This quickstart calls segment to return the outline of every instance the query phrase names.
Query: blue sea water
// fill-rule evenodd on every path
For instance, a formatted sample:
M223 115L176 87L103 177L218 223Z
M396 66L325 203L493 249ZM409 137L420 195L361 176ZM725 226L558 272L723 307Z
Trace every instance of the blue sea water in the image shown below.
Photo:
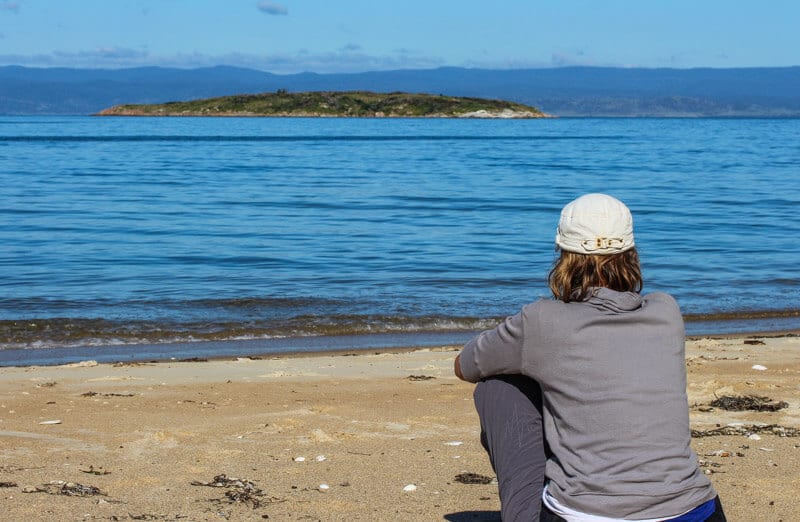
M621 198L632 208L647 291L664 290L675 295L687 317L689 334L800 328L800 119L562 119L522 120L245 118L120 118L116 117L0 117L0 364L26 364L40 353L145 358L153 345L161 355L223 354L246 342L248 351L458 342L535 299L547 296L546 276L554 258L553 237L560 207L582 193L603 191Z

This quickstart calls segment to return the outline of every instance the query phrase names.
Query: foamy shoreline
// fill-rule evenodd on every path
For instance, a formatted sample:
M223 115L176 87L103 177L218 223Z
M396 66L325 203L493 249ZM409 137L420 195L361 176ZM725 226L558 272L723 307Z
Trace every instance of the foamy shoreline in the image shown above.
M49 347L29 347L0 349L0 367L48 366L68 364L85 360L95 360L100 363L131 362L165 362L178 360L219 359L234 357L276 357L302 355L334 355L340 352L368 353L377 351L389 353L406 351L421 348L434 348L444 346L461 346L479 332L468 331L412 332L351 335L314 336L260 339L200 340L189 342L133 342L122 344L87 345ZM795 329L742 330L709 334L688 334L686 339L754 337L783 337L800 335L800 330Z
M105 364L85 363L57 366L4 368L0 373L0 482L8 484L0 489L6 516L13 520L128 520L146 516L153 520L219 520L221 512L232 520L307 518L315 520L499 520L496 485L462 483L456 478L463 473L494 476L479 442L479 430L471 399L472 385L456 380L451 369L458 347L447 347L328 353L275 354L257 359L228 357L209 361ZM705 431L733 423L745 432L750 425L800 426L800 340L795 334L783 336L716 336L687 340L688 390L692 428ZM800 439L761 432L753 439L743 434L695 438L692 444L724 501L729 520L793 520L800 481ZM708 407L709 400L724 395L756 394L790 404L777 412L730 412ZM249 481L262 491L257 504L229 501L225 494L230 488L202 486L221 474ZM96 489L103 494L69 496L61 492L68 482Z

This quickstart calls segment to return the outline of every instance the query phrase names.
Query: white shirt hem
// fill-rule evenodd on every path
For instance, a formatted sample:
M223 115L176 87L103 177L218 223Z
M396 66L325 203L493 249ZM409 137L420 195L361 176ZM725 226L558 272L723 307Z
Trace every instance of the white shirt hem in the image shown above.
M666 519L662 518L652 519L636 519L636 520L612 518L584 513L565 506L548 493L547 486L545 486L542 493L542 499L545 506L551 511L568 522L663 522L680 516L692 510L688 510L683 513L674 515Z

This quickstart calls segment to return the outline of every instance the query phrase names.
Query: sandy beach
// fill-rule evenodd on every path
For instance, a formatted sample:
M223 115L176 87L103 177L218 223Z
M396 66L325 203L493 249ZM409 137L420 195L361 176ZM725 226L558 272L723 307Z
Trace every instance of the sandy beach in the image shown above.
M473 385L456 380L451 371L458 346L382 353L363 352L181 362L177 361L110 365L87 362L67 366L4 368L0 371L0 495L4 521L132 520L499 520L499 501L491 467L479 441L479 428L471 397ZM688 390L695 450L722 498L730 521L799 521L798 496L800 481L800 336L786 334L778 336L701 338L687 341ZM788 404L777 411L728 411L708 405L715 397L757 395Z

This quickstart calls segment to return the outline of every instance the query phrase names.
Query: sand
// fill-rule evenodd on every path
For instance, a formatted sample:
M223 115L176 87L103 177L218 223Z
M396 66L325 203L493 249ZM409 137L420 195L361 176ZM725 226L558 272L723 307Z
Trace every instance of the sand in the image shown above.
M451 373L456 346L389 353L357 352L295 357L108 365L85 364L51 367L3 368L0 377L0 519L13 521L130 520L499 520L497 485L461 483L456 477L465 472L492 478L494 474L480 445L477 419L471 400L473 385L459 381ZM792 334L778 337L694 339L687 342L688 389L692 427L702 431L732 424L740 434L693 438L693 445L723 501L730 521L800 521L800 437L780 435L757 427L759 440L747 437L753 424L800 428L800 337ZM707 407L714 396L756 394L787 402L789 407L775 412L729 412ZM208 486L221 474L234 483L232 488Z

